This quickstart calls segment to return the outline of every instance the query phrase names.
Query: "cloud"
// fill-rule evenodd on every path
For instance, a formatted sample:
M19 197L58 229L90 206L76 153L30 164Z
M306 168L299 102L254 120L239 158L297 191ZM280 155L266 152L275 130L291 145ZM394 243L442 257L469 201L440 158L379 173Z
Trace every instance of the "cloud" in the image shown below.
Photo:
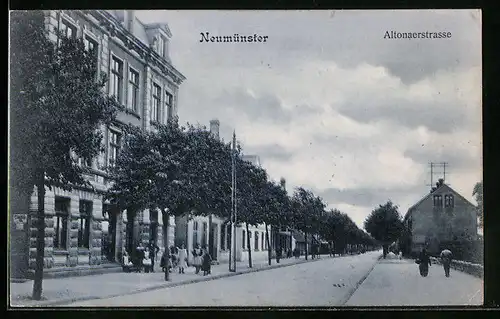
M228 142L234 130L246 153L258 155L272 179L286 178L289 193L299 186L312 189L333 207L348 213L359 226L374 207L390 199L399 206L402 214L428 192L430 180L428 161L445 161L450 163L446 182L470 200L473 185L481 179L481 35L480 10L408 10L404 11L316 11L223 12L191 11L158 11L140 12L141 18L150 22L167 21L174 35L169 46L173 64L188 78L180 87L179 114L181 121L198 122L207 125L210 119L220 119L220 135ZM216 35L257 33L270 36L266 44L199 43L200 31ZM450 31L454 36L445 40L390 40L382 38L387 30L401 32Z

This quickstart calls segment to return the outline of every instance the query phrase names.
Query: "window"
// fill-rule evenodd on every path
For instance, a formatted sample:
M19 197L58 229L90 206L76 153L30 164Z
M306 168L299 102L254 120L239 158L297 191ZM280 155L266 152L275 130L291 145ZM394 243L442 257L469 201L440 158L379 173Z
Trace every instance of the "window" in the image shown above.
M66 20L64 18L61 23L61 30L64 36L65 36L68 38L76 38L76 30L77 30L75 26Z
M226 250L226 241L227 243L226 235L227 235L226 231L227 229L227 225L222 225L221 228L221 237L220 235L221 241L221 250Z
M207 243L206 241L207 229L207 223L205 222L202 223L202 228L201 243L202 247L206 247Z
M261 250L264 250L265 248L264 244L265 242L265 236L263 232L261 234Z
M173 95L167 92L166 91L165 102L167 113L167 121L172 119L173 107Z
M138 110L138 101L139 95L138 97L139 89L139 76L138 72L134 71L133 69L129 69L129 76L128 97L128 104L129 108L135 112L139 111Z
M259 234L256 230L254 240L254 250L259 250Z
M121 135L118 133L114 131L110 130L109 133L109 166L114 167L116 163L117 158L120 147L120 143Z
M154 83L153 84L153 101L151 113L151 120L154 121L159 121L159 113L161 94L161 90L160 86Z
M81 157L79 158L78 159L78 164L81 166L88 167L92 167L92 159L88 158L88 159Z
M69 199L57 197L55 199L55 206L56 220L55 227L54 248L66 250L67 248L68 224L69 203Z
M110 88L110 95L115 97L118 102L122 104L122 96L123 74L123 62L117 58L113 56L111 65Z
M442 207L443 205L442 196L440 195L434 195L433 197L433 201L434 207Z
M246 230L242 230L242 248L245 249L245 245L246 239L245 234L246 236L245 231Z
M85 36L84 39L84 44L85 50L89 52L97 59L98 54L98 50L97 49L98 45L96 41L90 37L89 36Z
M197 221L193 221L193 247L197 246L195 245L198 244L199 244L198 237L198 223Z
M164 57L165 47L165 41L163 37L161 36L159 36L158 39L158 54L163 57Z
M83 248L89 248L90 232L90 224L92 213L92 201L80 200L79 205L79 209L80 215L79 219L78 238L78 247Z
M450 207L448 208L454 207L454 199L453 195L445 195L445 207Z

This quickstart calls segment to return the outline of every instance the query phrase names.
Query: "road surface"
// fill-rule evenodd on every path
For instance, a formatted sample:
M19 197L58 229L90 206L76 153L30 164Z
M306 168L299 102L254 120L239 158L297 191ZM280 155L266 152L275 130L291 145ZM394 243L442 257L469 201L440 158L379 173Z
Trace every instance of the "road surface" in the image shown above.
M447 306L470 305L483 305L483 280L479 278L451 269L449 278L445 277L443 266L439 265L430 265L428 277L420 277L417 263L412 260L389 259L380 261L362 284L356 291L346 304L346 306Z
M70 304L66 306L193 306L339 306L345 303L354 291L358 283L373 267L382 252L370 252L362 255L349 256L334 258L325 258L320 261L230 277L204 282L169 288L105 299L92 300Z

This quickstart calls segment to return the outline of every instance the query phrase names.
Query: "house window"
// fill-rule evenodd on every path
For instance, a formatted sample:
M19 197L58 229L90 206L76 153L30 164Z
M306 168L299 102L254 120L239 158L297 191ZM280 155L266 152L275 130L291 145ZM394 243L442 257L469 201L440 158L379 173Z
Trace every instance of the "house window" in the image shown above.
M166 93L165 98L165 102L167 113L167 121L172 119L173 107L173 95L167 92Z
M198 243L199 245L198 236L198 223L197 221L193 221L193 247L195 247Z
M84 39L84 46L86 51L89 52L97 59L98 54L98 50L97 49L98 45L97 42L90 37L89 36L85 36Z
M264 250L265 248L264 244L265 242L265 236L263 232L261 234L261 250Z
M116 163L117 158L120 147L120 143L121 135L117 132L110 130L109 133L109 166L114 167Z
M207 243L206 239L207 231L207 223L205 222L202 223L202 228L201 243L202 247L206 247Z
M86 158L81 157L78 159L78 163L80 166L87 167L92 167L92 159L90 158Z
M110 95L115 97L118 102L122 104L122 96L123 74L123 62L116 57L113 56L111 65L110 88Z
M139 79L139 73L132 69L129 69L129 75L128 96L128 104L129 108L135 112L139 111L138 110Z
M158 122L159 120L159 112L161 96L161 90L160 86L154 83L153 86L153 101L151 115L151 120L154 121Z
M92 201L80 200L79 205L79 209L80 215L79 219L78 238L78 247L83 248L89 248L90 230L90 224L92 213Z
M66 20L64 19L62 19L61 26L61 30L64 36L68 38L72 38L72 39L76 38L76 32L77 30L75 26Z
M69 199L57 197L55 199L55 211L56 215L55 232L54 243L53 241L54 248L58 249L67 250L68 223L69 207L69 203L70 203Z
M242 248L245 249L246 235L245 237L246 233L245 235L245 230L242 230Z
M164 57L165 47L165 41L163 37L161 36L159 36L158 41L158 54L162 57Z
M256 230L254 240L254 250L259 250L259 234Z
M454 199L453 195L445 195L445 207L454 207Z
M434 195L433 198L433 203L434 207L442 207L443 205L442 196L440 195Z

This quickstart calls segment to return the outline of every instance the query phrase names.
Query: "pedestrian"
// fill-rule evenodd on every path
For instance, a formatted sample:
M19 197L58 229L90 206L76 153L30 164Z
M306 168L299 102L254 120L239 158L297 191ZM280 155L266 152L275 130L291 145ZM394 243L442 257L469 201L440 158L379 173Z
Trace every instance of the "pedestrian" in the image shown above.
M446 249L444 249L440 254L441 264L442 262L445 273L445 276L448 277L450 276L450 268L452 260L452 253L450 250Z
M160 250L160 248L155 244L154 240L151 239L147 247L149 252L149 258L151 261L151 272L154 272L155 259L156 259L157 254Z
M149 250L146 246L145 252L142 263L144 268L145 273L150 273L148 272L152 271L152 262L150 258L150 255Z
M162 272L166 272L170 267L167 256L167 250L165 250L162 254L161 260L160 263L160 267L162 268Z
M185 248L184 244L182 243L180 248L178 251L178 263L179 271L180 275L182 273L183 275L186 267L187 269L187 251Z
M431 265L431 261L429 256L427 252L425 247L424 247L419 255L418 259L416 261L419 265L419 270L422 277L426 277L428 274L429 266Z
M204 249L203 252L202 261L202 265L203 275L205 276L211 273L211 263L212 259L207 249Z
M170 246L170 250L171 264L170 270L171 272L177 267L178 263L178 251L177 247L173 246Z
M203 252L201 249L199 244L196 244L195 248L191 251L193 258L193 264L195 268L195 273L198 274L200 270L202 261L201 258L202 254L203 256Z

